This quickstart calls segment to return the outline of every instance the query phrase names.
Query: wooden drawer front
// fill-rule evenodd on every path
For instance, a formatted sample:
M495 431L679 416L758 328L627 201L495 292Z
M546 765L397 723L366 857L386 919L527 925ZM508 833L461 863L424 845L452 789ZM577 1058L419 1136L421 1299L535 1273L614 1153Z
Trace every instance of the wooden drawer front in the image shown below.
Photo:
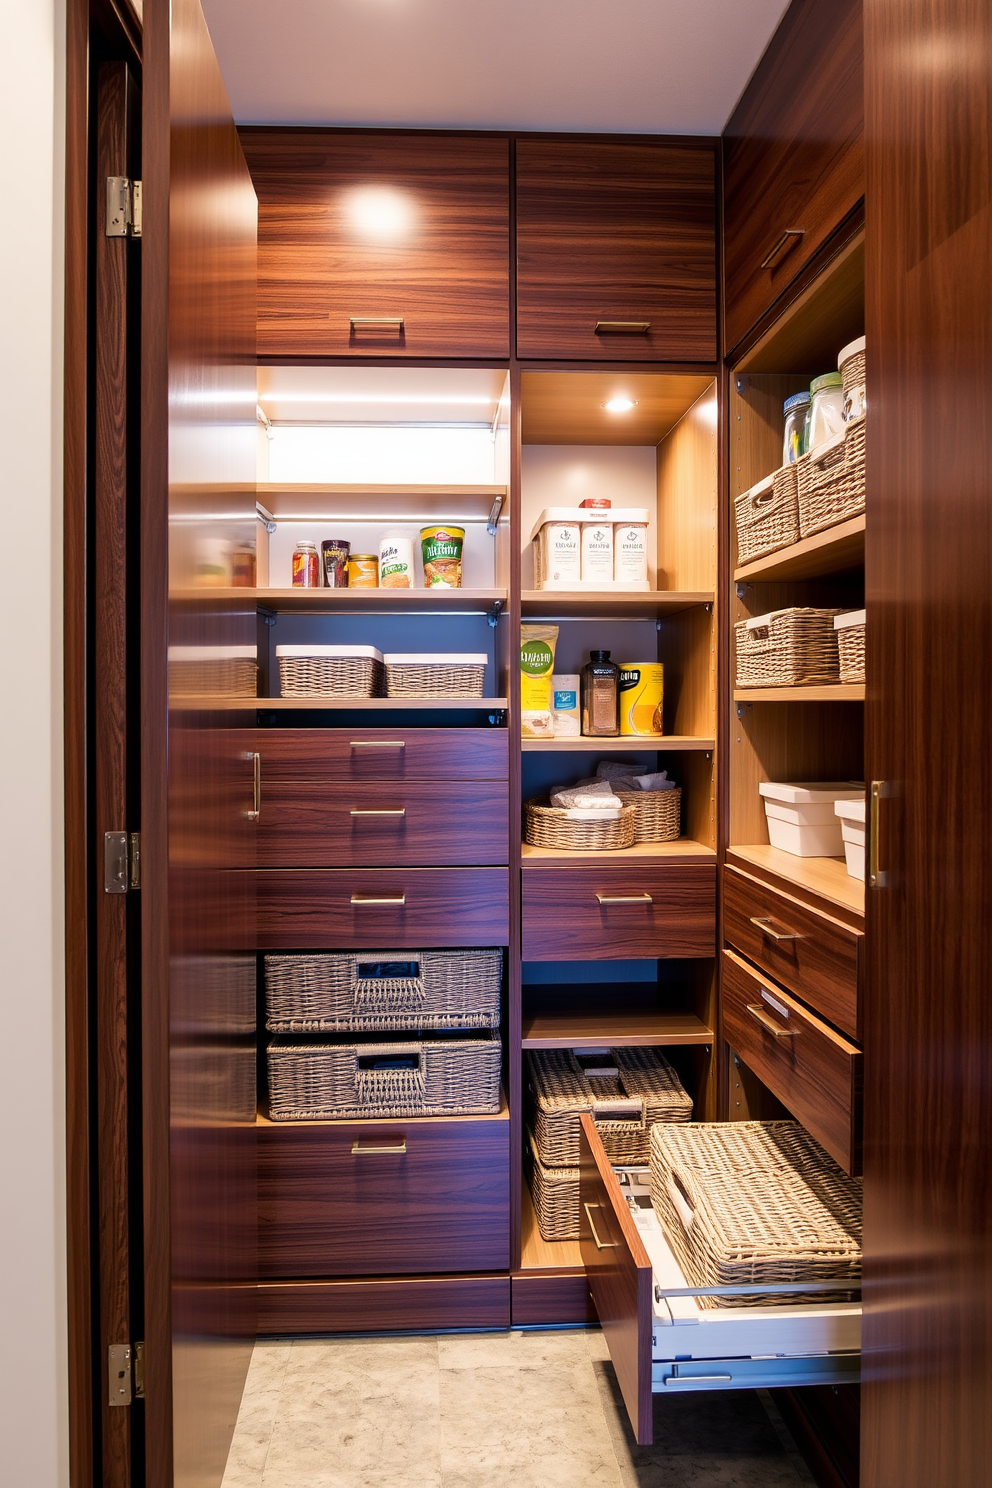
M711 361L716 357L716 260L715 157L711 147L695 148L681 145L522 140L517 143L517 352L520 357L554 357L614 361L656 360ZM645 332L596 331L597 323L649 324Z
M509 353L509 149L507 139L401 134L371 135L330 131L247 129L241 139L259 202L258 352L271 355L436 356L505 358ZM352 325L352 319L402 318L402 325Z
M305 781L506 780L508 775L508 735L506 729L351 729L269 729L256 731L253 747L262 754L263 789L271 778Z
M357 949L508 945L508 872L506 868L428 869L357 868L349 870L310 870L264 869L258 871L258 949Z
M402 1122L259 1124L259 1266L262 1279L366 1276L507 1269L509 1262L509 1124L503 1119L427 1119Z
M864 934L859 932L736 870L727 867L724 877L724 932L727 941L846 1034L857 1040L860 1036L860 992Z
M508 863L508 802L505 782L398 782L343 783L338 781L264 780L258 835L259 866L318 867L485 864Z
M725 1037L749 1067L849 1174L860 1172L862 1055L858 1049L805 1009L774 982L764 980L733 952L722 952L722 1012Z
M730 122L725 138L724 192L726 347L730 352L767 311L864 195L863 0L805 0L791 7Z
M676 860L669 863L588 865L574 867L556 862L539 868L525 866L522 891L523 953L524 960L550 960L701 957L715 954L715 860Z

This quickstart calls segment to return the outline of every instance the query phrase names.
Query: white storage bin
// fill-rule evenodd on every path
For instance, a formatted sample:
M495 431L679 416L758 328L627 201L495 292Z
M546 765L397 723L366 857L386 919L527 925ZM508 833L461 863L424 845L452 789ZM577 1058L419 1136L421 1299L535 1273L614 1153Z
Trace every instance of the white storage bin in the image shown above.
M864 783L858 782L815 782L783 783L767 781L759 783L759 793L766 799L789 805L856 800L863 802L865 793Z
M835 805L833 801L794 806L788 806L772 800L766 800L765 805L766 815L799 826L820 826L828 824L836 824Z
M761 782L758 789L765 800L766 820L770 845L800 857L840 857L845 854L840 821L835 813L835 803L840 799L863 799L863 788L854 784Z
M848 874L865 882L866 822L866 803L863 797L857 800L836 801L835 810L841 825L843 842Z
M841 857L844 851L842 836L838 824L826 824L818 826L807 826L795 825L771 816L767 816L767 828L771 846L801 857Z

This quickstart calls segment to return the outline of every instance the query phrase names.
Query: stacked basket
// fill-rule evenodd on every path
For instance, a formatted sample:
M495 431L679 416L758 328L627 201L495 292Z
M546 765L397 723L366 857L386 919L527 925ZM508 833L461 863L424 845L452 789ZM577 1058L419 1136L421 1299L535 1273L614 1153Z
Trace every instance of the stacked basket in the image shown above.
M839 677L838 637L833 622L839 610L805 607L793 607L739 622L735 626L737 668L737 686L741 688L790 686L837 683Z

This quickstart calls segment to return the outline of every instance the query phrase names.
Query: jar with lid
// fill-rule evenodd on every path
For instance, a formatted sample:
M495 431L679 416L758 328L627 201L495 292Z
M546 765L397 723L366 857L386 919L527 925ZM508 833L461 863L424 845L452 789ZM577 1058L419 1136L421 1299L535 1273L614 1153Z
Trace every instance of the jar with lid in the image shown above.
M838 355L838 368L841 373L844 391L844 415L846 423L851 423L863 416L867 410L866 387L866 337L861 337L844 347Z
M806 452L810 453L844 431L844 396L841 373L831 371L815 379L810 386L811 401L807 415Z
M617 737L619 733L619 689L620 667L611 661L610 650L592 650L590 659L581 672L581 709L582 735L590 737Z
M809 391L803 391L793 395L784 401L783 412L785 421L783 455L783 465L794 463L806 452L805 437L806 414L811 401Z
M292 587L315 588L320 587L320 561L315 541L301 540L297 542L292 558Z
M256 583L256 554L254 542L245 541L237 544L233 547L231 557L231 587L239 587L254 588Z
M351 553L348 560L348 587L353 589L364 588L377 588L379 584L378 575L378 558L377 554Z

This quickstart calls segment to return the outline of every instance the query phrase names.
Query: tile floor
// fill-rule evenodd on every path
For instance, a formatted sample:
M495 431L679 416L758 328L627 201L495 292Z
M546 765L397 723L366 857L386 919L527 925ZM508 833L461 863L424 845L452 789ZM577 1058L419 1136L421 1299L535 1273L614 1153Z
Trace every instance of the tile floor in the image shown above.
M223 1488L813 1488L814 1483L768 1396L756 1392L700 1394L655 1400L655 1446L641 1449L634 1443L599 1330L327 1340L266 1341L255 1348Z

